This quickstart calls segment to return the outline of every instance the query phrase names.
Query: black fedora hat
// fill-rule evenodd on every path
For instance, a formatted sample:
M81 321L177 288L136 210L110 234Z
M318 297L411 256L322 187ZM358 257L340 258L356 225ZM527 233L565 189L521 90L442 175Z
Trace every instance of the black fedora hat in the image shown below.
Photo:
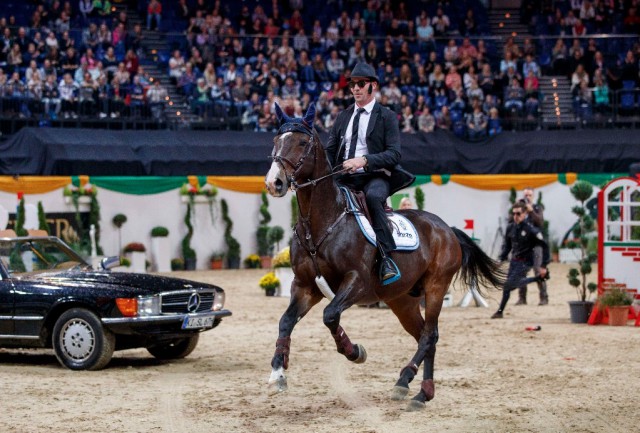
M375 71L373 67L366 63L360 62L359 61L351 71L351 80L354 77L363 77L368 78L374 81L378 82L378 78Z

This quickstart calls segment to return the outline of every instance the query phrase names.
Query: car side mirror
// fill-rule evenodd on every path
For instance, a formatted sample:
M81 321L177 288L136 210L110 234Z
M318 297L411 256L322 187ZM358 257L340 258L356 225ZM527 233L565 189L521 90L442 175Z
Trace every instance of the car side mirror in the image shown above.
M102 259L100 263L103 270L108 270L115 267L120 265L121 261L119 256L113 256L109 257L106 257Z

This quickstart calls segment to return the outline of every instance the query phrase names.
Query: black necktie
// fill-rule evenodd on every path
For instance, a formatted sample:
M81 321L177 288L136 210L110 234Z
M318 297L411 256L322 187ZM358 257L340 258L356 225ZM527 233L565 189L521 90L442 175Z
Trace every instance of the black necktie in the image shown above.
M347 159L351 159L355 157L355 153L358 137L359 121L361 113L366 110L363 108L358 108L357 113L353 121L351 141L350 142L350 146Z

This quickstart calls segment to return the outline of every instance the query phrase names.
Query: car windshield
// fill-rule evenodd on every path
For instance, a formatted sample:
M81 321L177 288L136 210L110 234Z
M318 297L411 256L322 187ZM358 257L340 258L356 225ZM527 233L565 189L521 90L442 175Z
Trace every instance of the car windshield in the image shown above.
M11 274L16 274L49 270L61 270L70 269L76 267L85 267L89 266L82 258L60 241L46 238L40 239L25 239L0 240L0 259L6 270Z

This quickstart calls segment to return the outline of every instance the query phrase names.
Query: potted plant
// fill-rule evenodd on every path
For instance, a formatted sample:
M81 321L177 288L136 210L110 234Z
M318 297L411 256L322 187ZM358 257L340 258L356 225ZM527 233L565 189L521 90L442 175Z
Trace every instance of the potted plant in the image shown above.
M416 205L418 210L423 210L424 208L424 204L425 198L423 190L418 185L415 190L414 196L415 196Z
M171 270L170 257L170 245L168 237L169 231L166 227L160 226L152 227L151 234L151 248L157 272L168 272Z
M184 260L181 258L175 258L171 260L171 270L174 271L180 271L184 270Z
M262 219L260 220L256 235L257 241L258 254L261 258L261 263L263 268L271 268L270 244L268 238L268 233L271 228L267 225L271 220L271 216L268 210L268 205L269 205L266 191L262 190L261 197L262 203L260 207L260 212Z
M119 249L120 250L122 249L121 238L121 228L123 225L127 220L127 219L126 215L122 214L117 214L112 218L112 222L114 226L118 229Z
M592 282L587 283L587 275L592 272L592 263L597 260L597 253L588 251L588 248L590 236L595 230L594 220L589 214L584 203L592 196L593 188L590 183L583 181L578 181L571 187L570 191L576 200L580 202L580 206L573 206L572 211L579 219L572 229L575 241L580 250L579 268L571 268L567 276L570 284L575 287L579 298L577 301L569 301L571 320L572 323L586 323L593 307L593 302L588 299L588 295L596 291L597 285Z
M598 299L599 306L608 310L608 323L612 326L623 326L627 324L629 311L629 307L632 303L633 299L626 291L619 287L615 287L604 292Z
M274 296L277 288L280 286L280 282L273 272L269 272L262 277L259 282L260 287L265 290L265 296Z
M38 204L38 229L46 231L48 235L50 235L50 231L49 226L46 220L46 214L45 212L41 201L39 201Z
M223 269L223 265L225 256L225 252L214 252L210 257L211 269L216 270L218 270Z
M267 241L269 245L269 256L275 251L280 251L280 242L284 237L284 229L280 226L271 226L267 234Z
M197 257L196 252L191 246L191 239L193 235L193 227L191 223L191 203L187 203L187 210L185 215L184 222L187 228L187 233L182 241L182 253L185 264L185 270L196 270L196 265Z
M130 257L132 272L145 273L146 271L146 250L145 246L141 243L137 242L133 242L126 245L123 250L126 255L127 253Z
M246 257L245 257L244 261L243 261L246 268L252 269L256 269L261 267L261 257L256 254L252 254Z
M227 267L230 269L238 269L240 266L240 244L232 235L233 223L229 216L229 209L226 200L222 199L220 203L222 216L224 224L225 224L224 239L227 245L226 257L227 259Z
M290 254L290 247L288 246L278 252L275 256L272 263L276 277L280 280L279 292L278 296L290 296L291 290L291 285L293 281L294 275L291 265Z
M16 218L15 229L17 236L28 236L28 231L24 227L26 217L25 212L25 199L21 198L18 205L17 210L17 214Z

